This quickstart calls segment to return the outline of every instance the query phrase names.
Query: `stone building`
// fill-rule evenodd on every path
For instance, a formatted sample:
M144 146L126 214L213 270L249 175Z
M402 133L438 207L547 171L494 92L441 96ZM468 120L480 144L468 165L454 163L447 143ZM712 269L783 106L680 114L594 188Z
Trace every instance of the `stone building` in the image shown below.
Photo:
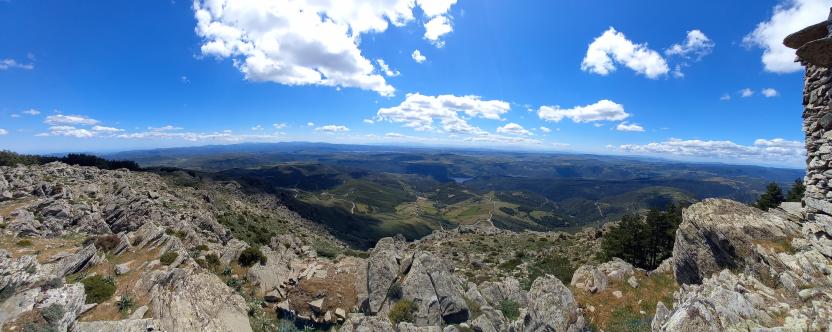
M804 181L806 188L803 204L810 218L826 219L832 223L832 68L832 12L830 8L830 19L808 27L787 37L784 41L784 45L797 50L797 61L801 62L806 68L805 72L803 106L803 128L807 153L807 173Z

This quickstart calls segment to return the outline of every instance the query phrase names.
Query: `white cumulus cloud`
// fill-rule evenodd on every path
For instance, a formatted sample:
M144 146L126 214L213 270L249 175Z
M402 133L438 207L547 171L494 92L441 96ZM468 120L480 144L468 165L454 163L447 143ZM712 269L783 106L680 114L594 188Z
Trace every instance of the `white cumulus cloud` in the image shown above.
M8 58L0 60L0 70L15 69L31 70L34 69L34 64L30 63L21 63L13 59Z
M0 128L0 136L3 136L8 134L8 131L4 129Z
M741 97L745 98L753 96L754 92L752 89L748 88L744 88L739 91L739 93Z
M530 136L533 135L530 131L524 128L520 125L516 123L509 123L505 125L497 128L496 131L503 134L522 135Z
M386 62L382 59L376 59L376 61L379 66L384 74L389 77L395 77L400 75L400 72L396 70L392 70Z
M65 115L59 114L57 115L51 115L46 118L44 122L47 124L52 125L95 125L101 122L100 121L81 115Z
M769 140L765 139L758 139L750 146L742 145L726 140L683 140L673 138L663 142L657 142L641 145L621 145L619 149L626 152L645 154L676 155L691 157L739 160L748 160L771 161L799 163L805 154L804 142L792 141L779 138Z
M695 29L687 32L687 34L685 42L680 44L675 44L666 50L665 49L665 54L671 56L680 56L697 60L711 53L715 45L715 43L699 30Z
M36 116L34 115L39 115L41 112L35 109L30 109L20 112L27 115Z
M802 70L801 64L795 62L795 51L783 45L783 41L786 36L810 25L825 20L829 12L829 0L782 0L774 7L772 16L766 21L760 22L753 31L744 37L743 41L746 45L759 47L763 49L762 62L766 71L777 73L788 73Z
M779 95L779 93L776 89L770 88L766 88L761 91L761 92L764 96L768 98L775 97Z
M616 70L616 63L623 65L651 79L655 79L668 73L669 67L665 59L657 52L649 48L644 44L636 44L626 38L624 34L611 27L588 46L587 52L582 62L581 69L587 71L601 75L607 75Z
M124 132L124 129L117 128L113 127L95 125L91 128L93 132L103 133L108 133L112 134L113 133Z
M542 126L538 128L540 129L539 130L543 132L544 133L550 133L551 131L551 129L547 127Z
M287 127L288 125L285 123L276 123L272 124L272 127L276 129L283 129Z
M417 49L413 51L411 55L412 59L418 63L423 63L427 58L422 54L420 50Z
M420 131L428 131L437 130L435 122L440 124L439 130L449 133L464 133L471 134L484 132L483 130L468 123L463 116L481 118L493 120L501 120L501 116L510 110L510 103L499 100L483 100L478 96L460 96L450 95L428 96L417 93L412 93L407 95L405 99L400 105L388 108L381 108L377 113L378 119L396 123L402 123L407 127Z
M567 109L563 109L558 106L541 106L537 111L539 118L548 121L558 122L567 117L576 123L602 121L622 121L631 115L624 110L623 105L605 99L590 105L576 107Z
M627 124L629 123L623 122L616 126L616 130L618 131L631 132L643 132L645 131L643 127L637 124L633 123Z
M327 132L329 133L342 132L346 132L350 130L348 127L341 125L325 125L314 129L317 131Z
M335 1L293 0L258 1L248 0L195 0L193 7L197 23L196 32L202 39L201 50L203 54L232 59L235 66L251 81L268 81L288 85L318 85L338 87L353 87L374 91L385 96L391 96L395 90L382 75L377 74L372 62L363 55L359 45L363 34L385 32L390 25L401 27L414 20L414 9L419 6L431 22L441 17L447 19L447 13L454 1L425 4L411 0L341 0ZM426 37L437 44L447 28L426 24Z

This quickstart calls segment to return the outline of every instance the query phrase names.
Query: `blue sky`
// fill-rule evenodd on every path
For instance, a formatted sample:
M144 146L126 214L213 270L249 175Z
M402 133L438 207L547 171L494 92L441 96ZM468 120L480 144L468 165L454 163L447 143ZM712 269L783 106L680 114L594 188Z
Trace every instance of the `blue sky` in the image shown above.
M802 68L792 63L793 53L778 46L784 34L825 19L832 2L824 0L718 1L550 1L392 0L297 1L42 1L0 0L0 63L0 148L24 152L101 151L243 142L316 141L352 143L462 146L660 156L679 159L793 166L803 165L801 121Z

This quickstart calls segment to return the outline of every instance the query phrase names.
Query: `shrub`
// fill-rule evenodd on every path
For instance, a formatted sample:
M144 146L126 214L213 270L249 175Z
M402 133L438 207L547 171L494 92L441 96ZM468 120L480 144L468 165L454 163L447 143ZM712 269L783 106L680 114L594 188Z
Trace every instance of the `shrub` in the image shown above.
M231 278L226 281L226 285L236 290L236 291L240 291L242 288L242 281L239 279L235 278Z
M103 277L97 275L86 278L80 282L84 285L86 296L86 303L100 303L110 298L115 292L116 288L113 282L110 281Z
M116 248L120 242L120 238L114 234L110 234L101 236L100 236L95 239L95 245L98 249L106 251L110 251Z
M46 290L58 288L62 287L64 283L62 278L55 277L57 278L52 278L46 281L41 287L42 290Z
M415 305L412 301L402 299L396 302L391 309L388 315L389 320L395 324L403 322L414 322L414 313L417 309Z
M387 297L392 300L397 300L401 299L402 295L402 290L401 286L398 282L394 282L390 287L387 292Z
M0 303L1 303L15 294L17 290L17 285L12 283L10 283L1 289L0 290Z
M211 253L205 256L205 261L207 265L209 268L213 268L217 267L221 265L221 262L219 258L216 254Z
M200 251L207 251L209 249L207 245L203 244L201 244L197 246L196 245L195 250Z
M32 241L28 239L22 239L17 242L16 245L20 247L29 247L33 245Z
M500 310L506 318L512 321L518 318L520 314L519 309L519 304L509 299L506 299L500 302Z
M121 312L126 312L132 308L135 304L134 300L133 299L130 295L124 294L116 303L117 308Z
M253 265L258 262L262 265L266 264L267 260L266 256L263 255L259 248L255 247L249 247L242 252L238 258L238 261L240 265L245 267L249 267Z
M785 200L789 202L799 202L803 199L805 191L805 186L802 179L796 179L793 184L792 187L787 194Z
M178 257L178 253L171 251L169 251L165 253L160 257L160 263L167 266L168 265L172 264Z
M782 190L778 184L774 182L772 182L767 185L765 194L764 192L755 204L756 207L762 210L766 211L770 208L774 207L778 207L785 199L783 195Z
M49 324L53 326L57 324L64 316L65 312L63 305L57 304L53 304L43 309L42 309L41 313L43 317Z

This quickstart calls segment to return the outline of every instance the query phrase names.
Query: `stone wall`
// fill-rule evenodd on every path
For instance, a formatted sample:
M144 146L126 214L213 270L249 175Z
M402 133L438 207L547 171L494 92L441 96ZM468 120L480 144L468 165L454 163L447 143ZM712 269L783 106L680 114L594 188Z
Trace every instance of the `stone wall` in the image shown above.
M807 174L804 181L806 188L804 204L809 214L822 213L832 217L832 104L832 91L832 69L807 64L804 85L804 95L803 130L805 134L805 141L807 152Z

